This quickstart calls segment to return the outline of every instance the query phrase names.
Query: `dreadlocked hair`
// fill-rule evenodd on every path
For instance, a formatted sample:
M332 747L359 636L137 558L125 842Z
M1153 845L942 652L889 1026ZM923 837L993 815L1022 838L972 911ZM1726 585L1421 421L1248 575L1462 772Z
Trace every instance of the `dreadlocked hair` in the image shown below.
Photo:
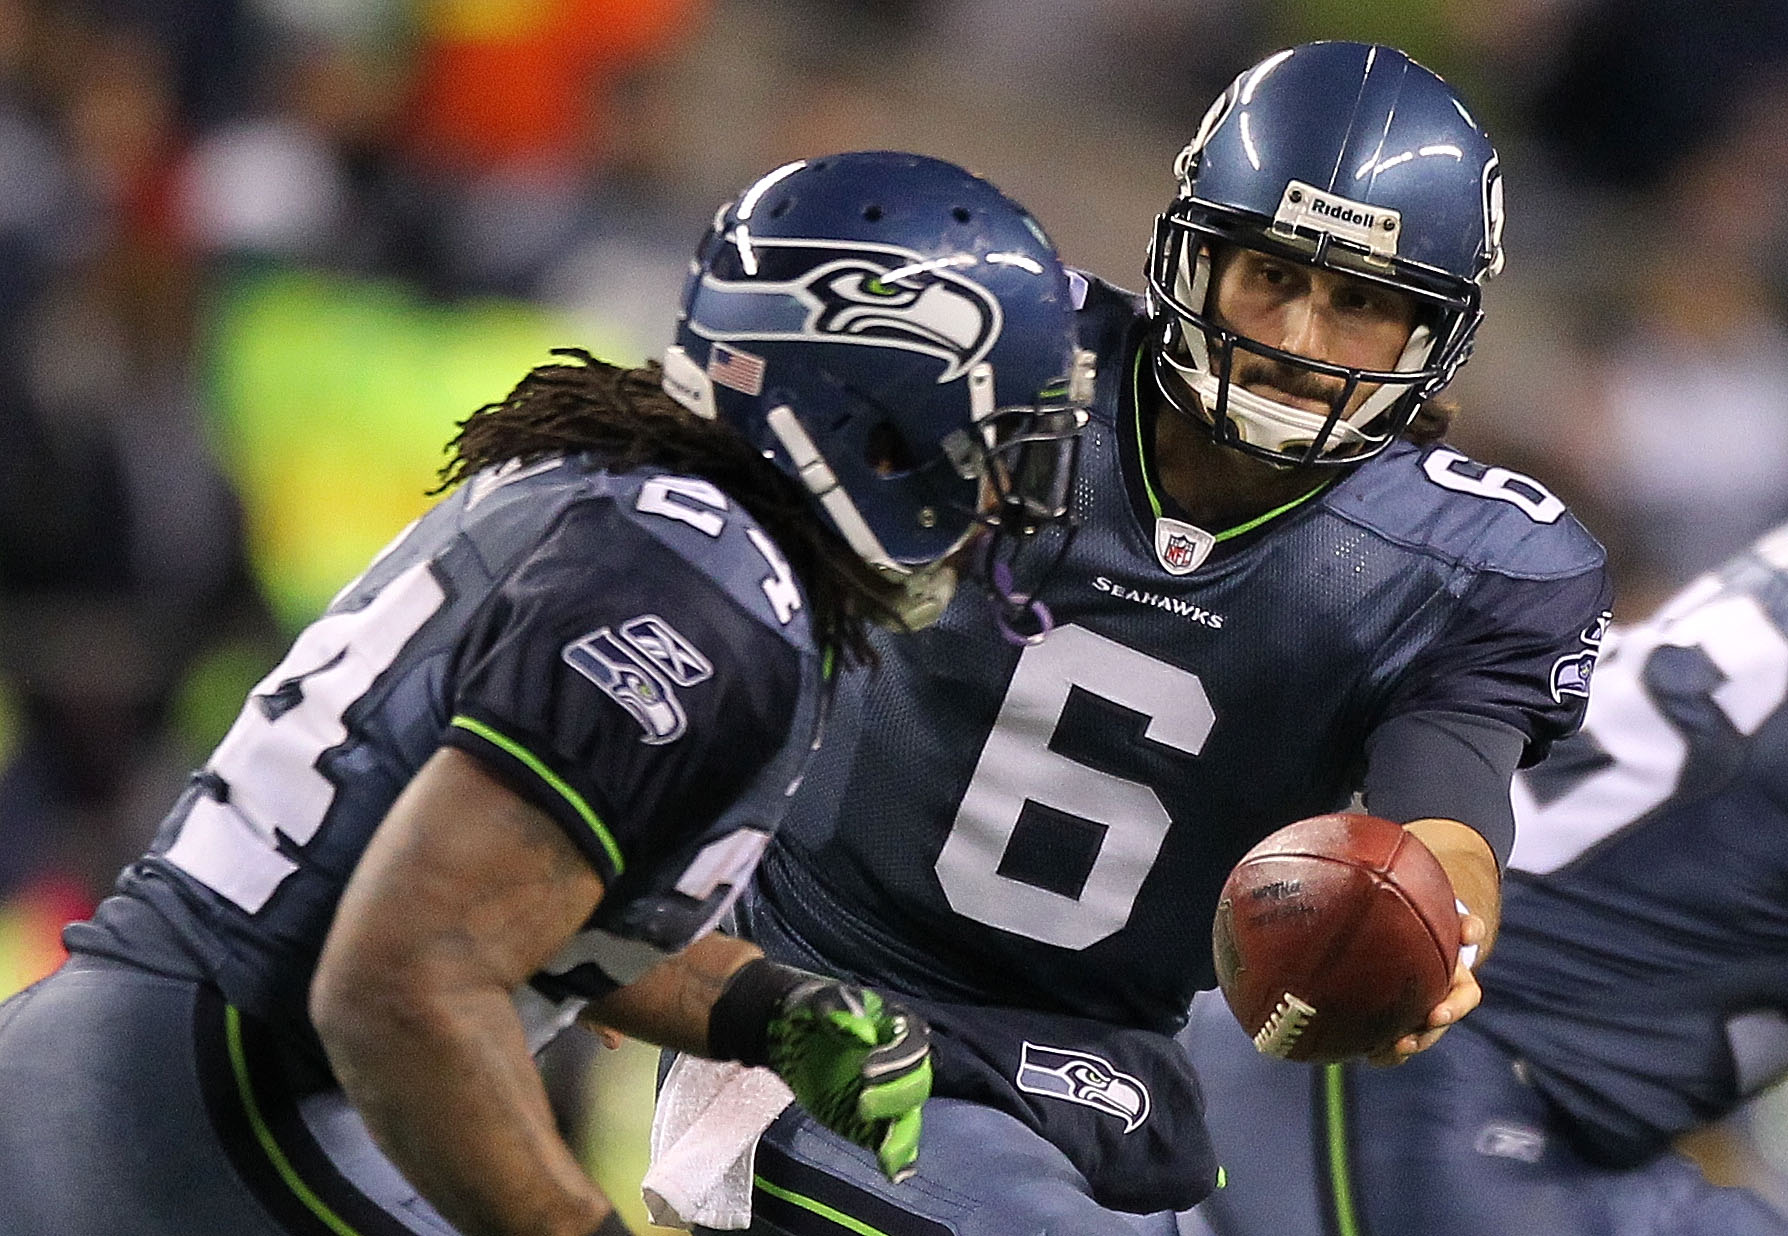
M531 369L503 400L482 406L460 423L432 494L440 494L486 468L513 461L524 465L550 456L588 454L616 472L651 466L705 478L746 509L780 548L806 591L814 637L821 648L857 665L875 662L865 625L872 620L898 625L887 599L889 587L837 534L815 517L805 496L795 483L728 426L696 416L663 392L658 363L628 369L612 365L579 348L558 348L551 354L566 359Z

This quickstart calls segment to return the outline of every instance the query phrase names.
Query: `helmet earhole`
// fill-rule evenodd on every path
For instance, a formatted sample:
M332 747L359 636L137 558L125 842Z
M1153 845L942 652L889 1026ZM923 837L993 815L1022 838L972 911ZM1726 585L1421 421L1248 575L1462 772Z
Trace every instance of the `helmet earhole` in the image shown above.
M962 224L966 224L972 220L972 213L965 207L958 206L954 208L951 213L956 222Z
M869 468L878 475L886 477L900 475L913 471L918 463L905 439L891 422L883 421L870 430L865 441L865 461Z
M863 218L867 221L872 223L879 222L883 216L883 209L878 205L870 205L863 210Z

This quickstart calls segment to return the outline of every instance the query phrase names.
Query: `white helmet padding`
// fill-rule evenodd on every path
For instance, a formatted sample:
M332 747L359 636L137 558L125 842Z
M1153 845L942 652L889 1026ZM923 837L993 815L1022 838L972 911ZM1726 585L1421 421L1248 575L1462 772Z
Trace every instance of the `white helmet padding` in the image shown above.
M1301 367L1348 381L1378 384L1376 388L1358 407L1338 418L1283 403L1228 383L1235 349L1270 357L1289 356L1238 337L1220 369L1212 365L1206 332L1181 326L1162 342L1159 358L1198 399L1205 417L1214 419L1213 410L1223 406L1242 442L1279 456L1299 456L1323 438L1318 454L1338 461L1362 458L1381 450L1396 435L1386 415L1414 381L1428 377L1423 371L1434 349L1435 337L1429 325L1418 321L1392 371L1351 370L1305 358L1294 358ZM1185 244L1175 277L1175 291L1185 304L1205 310L1209 288L1211 261L1208 246L1193 247Z

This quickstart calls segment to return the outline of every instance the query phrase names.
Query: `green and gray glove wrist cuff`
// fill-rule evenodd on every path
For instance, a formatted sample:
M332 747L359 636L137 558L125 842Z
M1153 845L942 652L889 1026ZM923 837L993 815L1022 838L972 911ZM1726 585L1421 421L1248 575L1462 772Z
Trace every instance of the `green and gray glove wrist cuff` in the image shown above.
M731 976L711 1011L708 1032L708 1055L717 1060L736 1060L748 1066L770 1066L769 1039L770 1022L777 1017L787 996L802 984L821 977L759 957L743 966Z
M900 1003L878 992L759 958L742 967L730 978L710 1013L707 1050L713 1058L769 1068L780 1076L806 1111L831 1131L875 1153L890 1180L905 1179L915 1168L923 1105L929 1094L932 1072L927 1024Z

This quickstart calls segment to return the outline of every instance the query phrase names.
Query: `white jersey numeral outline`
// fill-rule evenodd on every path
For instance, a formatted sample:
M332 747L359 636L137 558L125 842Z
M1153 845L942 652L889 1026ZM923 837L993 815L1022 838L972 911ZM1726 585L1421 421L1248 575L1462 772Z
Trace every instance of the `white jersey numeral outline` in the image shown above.
M1422 462L1423 471L1430 481L1449 490L1510 503L1537 523L1554 524L1566 511L1566 505L1544 485L1524 474L1499 466L1474 465L1465 455L1449 448L1436 448ZM1461 463L1480 469L1476 474L1457 470Z
M685 523L712 538L718 537L726 526L725 515L715 513L728 511L730 506L725 494L712 483L695 478L666 476L653 478L642 485L636 504L637 510ZM747 528L747 536L773 573L761 581L761 587L779 622L785 626L802 607L801 591L785 558L773 541L758 528Z

